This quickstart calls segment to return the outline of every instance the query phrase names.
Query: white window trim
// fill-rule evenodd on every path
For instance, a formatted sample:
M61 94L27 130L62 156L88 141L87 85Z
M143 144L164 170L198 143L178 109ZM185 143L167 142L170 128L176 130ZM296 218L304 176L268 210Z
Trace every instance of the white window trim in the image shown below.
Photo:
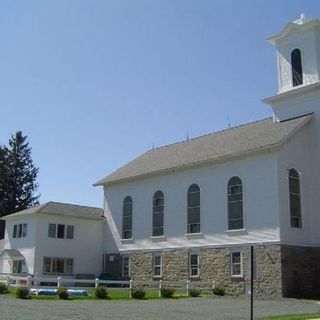
M299 231L297 232L304 230L304 223L302 223L303 215L303 207L301 190L302 182L302 175L300 171L295 167L294 166L292 167L287 169L287 177L289 190L288 195L288 201L289 213L288 224L289 228L288 229L292 231ZM298 227L293 227L292 224L292 217L298 217L296 216L292 216L291 213L291 206L290 197L292 193L290 191L290 172L292 169L296 171L298 173L299 177L298 182L299 180L299 187L300 191L298 195L300 200L300 216L297 218L299 218L300 226Z
M199 252L190 252L189 255L189 277L192 278L199 278L200 276L200 256ZM192 275L192 271L191 258L192 255L197 255L197 275Z
M231 250L230 253L230 269L231 277L234 278L243 278L243 253L239 250ZM236 253L240 253L240 274L234 275L233 272L233 254L235 254Z
M185 235L201 235L202 233L202 226L201 205L201 188L199 183L197 182L192 182L187 189L186 194L186 200L187 208L186 223L187 229ZM189 208L195 208L198 207L199 209L199 222L197 223L188 223L188 214ZM200 201L199 206L195 206L191 207L188 206L188 198L189 194L196 194L194 193L199 193L199 197ZM189 232L189 226L194 225L194 224L198 224L199 226L199 232ZM189 192L189 190L192 185L196 185L199 189L199 191L195 191Z
M245 233L247 229L246 224L246 214L245 216L246 208L246 197L245 199L246 191L246 185L245 180L242 176L238 175L236 173L228 180L227 185L227 226L226 231L232 235L234 233L238 231L242 232L244 231ZM230 180L233 177L237 177L241 180L242 192L242 206L243 214L242 218L243 224L243 228L239 229L229 229L229 217L228 206L229 188L228 184Z
M14 224L12 231L12 238L15 239L27 238L28 230L28 223L16 223L18 224ZM14 233L15 227L16 229L16 233ZM19 231L20 228L20 233ZM25 229L24 227L25 225Z
M73 240L75 237L75 227L74 225L58 223L50 223L49 221L48 226L48 238L52 239L69 240ZM58 238L58 225L63 225L64 227L64 237L62 238ZM55 235L54 237L50 237L49 235L49 231L50 225L55 225ZM67 231L68 227L73 227L73 237L71 238L67 238Z
M131 271L131 260L129 256L125 255L123 256L122 257L122 277L130 277ZM126 276L124 273L124 260L127 259L128 259L128 273Z
M44 256L43 259L42 273L46 275L73 275L74 273L74 263L75 259L70 257L56 257ZM64 269L63 273L55 272L51 271L53 270L53 259L63 259L64 261ZM45 258L50 259L50 271L48 272L44 272L44 260ZM72 260L72 273L66 273L66 264L67 260Z
M161 278L162 276L162 254L160 253L154 253L153 258L153 276L156 278ZM155 274L155 269L156 267L160 267L160 274L158 275ZM156 257L160 257L160 265L156 265L155 263Z

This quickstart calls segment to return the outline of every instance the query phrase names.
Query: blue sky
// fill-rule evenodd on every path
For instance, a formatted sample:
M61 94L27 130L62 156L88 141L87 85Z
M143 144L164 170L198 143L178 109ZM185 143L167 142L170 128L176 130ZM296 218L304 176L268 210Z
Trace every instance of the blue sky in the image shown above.
M102 190L98 187L92 187L93 183L148 149L186 139L187 132L192 137L224 129L228 126L228 119L232 126L271 116L270 108L259 101L276 93L277 87L275 50L265 39L281 30L287 22L297 19L303 11L308 16L319 18L320 3L316 0L134 0L40 0L36 1L1 0L0 5L0 36L1 40L0 61L0 144L6 144L11 134L18 130L27 135L32 148L32 157L40 170L38 180L40 184L41 202L52 200L85 205L102 206Z

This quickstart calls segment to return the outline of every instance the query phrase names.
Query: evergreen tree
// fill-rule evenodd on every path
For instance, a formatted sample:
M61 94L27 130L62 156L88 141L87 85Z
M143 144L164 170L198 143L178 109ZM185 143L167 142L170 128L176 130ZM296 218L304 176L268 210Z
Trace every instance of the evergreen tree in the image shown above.
M38 168L33 163L31 156L31 148L26 140L27 140L27 136L23 136L22 132L18 131L16 134L11 136L8 147L5 146L0 148L0 216L4 216L10 214L32 207L38 204L39 195L34 195L38 188L38 184L36 180L38 172ZM2 226L0 224L0 240L4 236L3 223Z

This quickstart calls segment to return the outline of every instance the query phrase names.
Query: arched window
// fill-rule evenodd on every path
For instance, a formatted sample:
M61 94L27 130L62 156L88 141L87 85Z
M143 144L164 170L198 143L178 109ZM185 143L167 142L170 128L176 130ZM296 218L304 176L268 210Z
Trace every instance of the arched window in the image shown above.
M300 184L300 180L299 173L293 168L289 170L289 186L290 208L290 223L292 228L302 228L301 209L301 205Z
M198 185L196 184L192 184L189 188L187 194L187 233L200 233L200 189Z
M122 239L131 239L132 237L132 222L133 206L133 202L131 197L130 196L126 196L123 202L123 210L122 229Z
M240 178L238 177L233 177L229 180L228 185L228 230L232 230L243 229L244 226L243 221L243 197L242 182Z
M154 193L153 198L153 223L152 236L162 236L164 233L164 196L162 192L163 191L158 191Z
M301 55L301 51L298 49L294 49L291 53L291 58L292 78L292 82L293 86L297 86L302 84L303 82L302 62Z

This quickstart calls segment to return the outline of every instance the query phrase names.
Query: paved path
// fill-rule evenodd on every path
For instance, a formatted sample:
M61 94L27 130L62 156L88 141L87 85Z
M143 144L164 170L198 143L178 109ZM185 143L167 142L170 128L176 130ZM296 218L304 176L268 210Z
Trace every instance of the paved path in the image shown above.
M134 300L108 301L82 301L26 300L20 300L4 296L0 296L0 320L7 320L19 319L28 320L89 320L112 319L139 320L194 320L200 320L249 319L249 301L248 297L218 297L196 298L173 300L156 300L138 301ZM320 312L320 305L314 302L291 299L284 299L277 301L269 301L265 300L255 301L255 319L263 316L294 313L311 313Z

